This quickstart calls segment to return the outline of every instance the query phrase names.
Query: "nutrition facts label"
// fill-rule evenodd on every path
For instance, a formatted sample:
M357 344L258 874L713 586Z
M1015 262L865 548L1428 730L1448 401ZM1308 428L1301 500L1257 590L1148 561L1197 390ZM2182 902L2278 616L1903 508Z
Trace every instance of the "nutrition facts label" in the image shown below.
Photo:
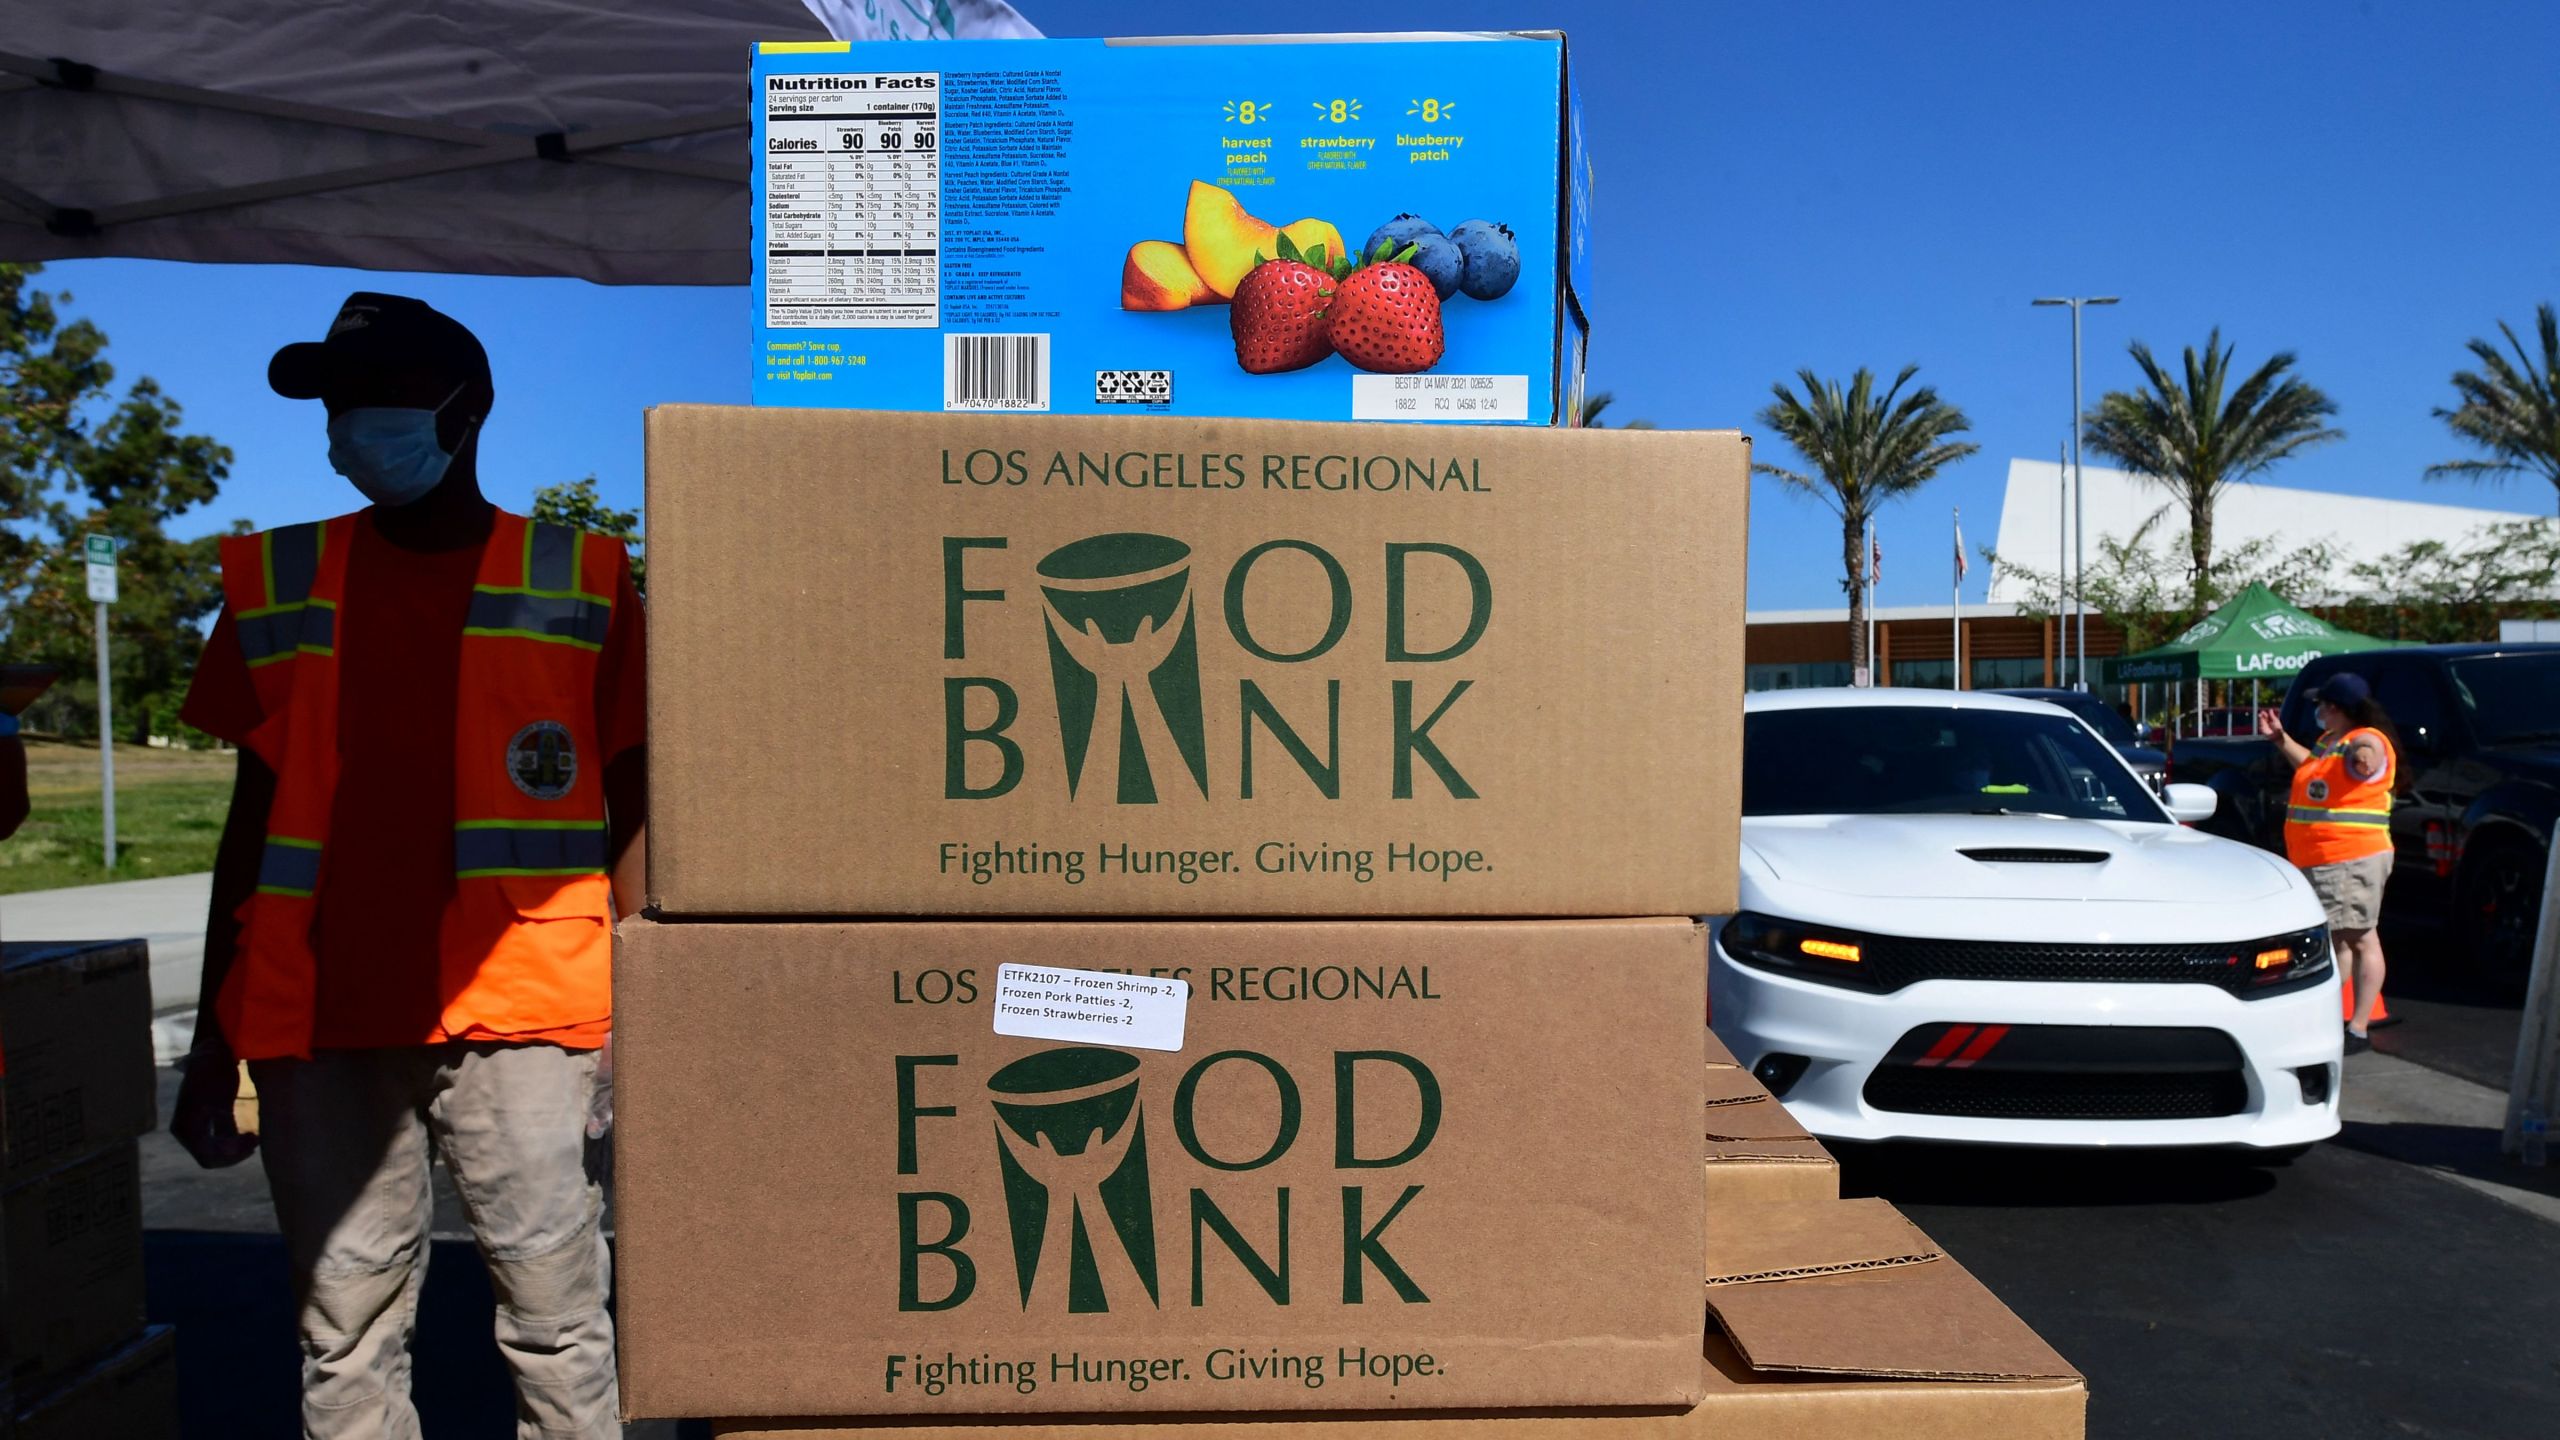
M927 73L767 75L766 79L765 244L766 324L771 327L936 328L939 324L941 230L938 75Z

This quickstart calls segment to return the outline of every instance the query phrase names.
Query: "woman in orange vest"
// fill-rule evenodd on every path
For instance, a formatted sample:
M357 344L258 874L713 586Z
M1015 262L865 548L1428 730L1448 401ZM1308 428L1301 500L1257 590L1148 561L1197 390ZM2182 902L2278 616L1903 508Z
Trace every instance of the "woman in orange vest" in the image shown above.
M2272 738L2294 770L2285 828L2287 856L2305 871L2325 909L2339 966L2349 988L2345 1048L2350 1055L2370 1048L2368 1027L2376 1017L2386 966L2378 932L2380 909L2393 858L2390 818L2393 787L2398 777L2396 731L2361 676L2343 671L2327 679L2315 697L2320 736L2307 748L2284 733L2272 714L2260 715L2260 732Z

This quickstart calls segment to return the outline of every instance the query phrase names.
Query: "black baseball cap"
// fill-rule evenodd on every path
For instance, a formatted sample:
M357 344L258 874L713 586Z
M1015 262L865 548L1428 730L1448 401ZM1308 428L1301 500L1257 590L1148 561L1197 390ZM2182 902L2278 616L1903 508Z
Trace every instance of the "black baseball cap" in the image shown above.
M445 374L477 396L476 408L484 411L494 398L487 352L464 325L416 298L372 292L355 292L344 301L322 341L289 343L274 354L268 368L268 383L276 393L291 399L320 399L327 379L375 369L422 368Z
M2315 700L2346 710L2352 710L2371 698L2370 685L2360 676L2352 672L2341 671L2330 677L2317 692Z

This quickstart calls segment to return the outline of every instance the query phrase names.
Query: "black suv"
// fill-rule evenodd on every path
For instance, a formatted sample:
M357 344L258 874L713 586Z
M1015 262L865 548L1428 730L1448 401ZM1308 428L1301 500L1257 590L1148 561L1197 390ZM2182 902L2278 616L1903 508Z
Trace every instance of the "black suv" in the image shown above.
M2392 812L2395 861L2386 899L2386 918L2451 923L2460 938L2460 951L2488 971L2520 982L2529 966L2549 849L2560 810L2560 644L2473 644L2418 647L2327 656L2310 662L2295 680L2284 702L2281 721L2288 734L2307 744L2317 736L2312 697L2330 675L2349 670L2365 678L2400 734L2403 774ZM2206 828L2279 851L2292 774L2266 739L2179 739L2168 768L2172 780L2209 784L2222 794L2221 807Z

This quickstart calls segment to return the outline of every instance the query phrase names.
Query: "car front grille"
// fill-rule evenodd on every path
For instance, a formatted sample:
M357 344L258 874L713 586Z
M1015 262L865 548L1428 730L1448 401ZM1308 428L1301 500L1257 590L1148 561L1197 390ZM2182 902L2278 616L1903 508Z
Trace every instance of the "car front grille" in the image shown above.
M2117 1075L1981 1071L1947 1072L1881 1068L1870 1077L1863 1094L1867 1103L1880 1110L1961 1117L2058 1120L2145 1120L2205 1118L2238 1114L2246 1107L2247 1087L2239 1072Z
M1877 988L1889 991L1927 980L2176 983L2209 983L2236 993L2265 993L2252 958L2265 949L2281 946L2295 950L2301 969L2327 968L2317 962L2326 937L2315 931L2306 935L2242 942L2154 945L2003 942L1882 936L1866 937L1864 967Z
M1862 1092L1868 1105L1879 1110L1976 1118L2048 1120L2161 1120L2237 1115L2248 1107L2248 1087L2238 1046L2225 1031L2193 1027L2003 1025L1932 1022L1905 1033L1871 1074Z

